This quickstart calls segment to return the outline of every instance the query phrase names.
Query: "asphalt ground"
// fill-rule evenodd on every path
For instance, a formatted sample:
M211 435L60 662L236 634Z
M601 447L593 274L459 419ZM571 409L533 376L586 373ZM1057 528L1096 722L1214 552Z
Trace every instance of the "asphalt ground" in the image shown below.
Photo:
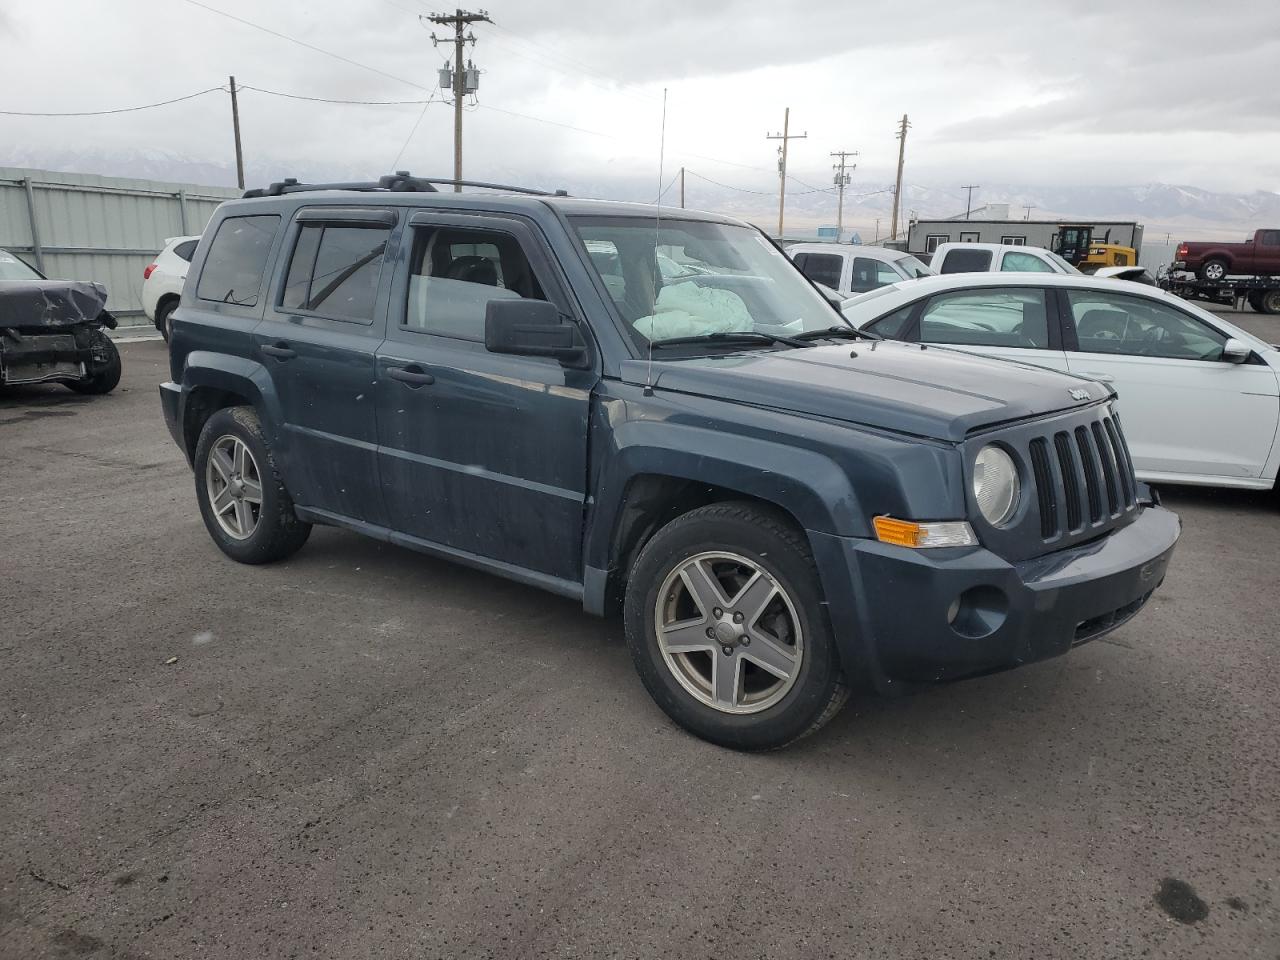
M1280 670L1280 500L1276 495L1165 489L1185 528L1166 583L1141 615L1116 633L1053 661L904 698L855 702L821 733L783 752L743 756L683 734L653 706L634 675L618 622L592 619L571 602L342 531L320 528L295 558L256 569L225 560L202 529L188 467L163 426L155 385L168 375L163 343L123 343L125 379L113 395L85 399L55 385L0 393L0 958L397 957L1276 958L1280 953ZM1272 340L1280 319L1240 315Z

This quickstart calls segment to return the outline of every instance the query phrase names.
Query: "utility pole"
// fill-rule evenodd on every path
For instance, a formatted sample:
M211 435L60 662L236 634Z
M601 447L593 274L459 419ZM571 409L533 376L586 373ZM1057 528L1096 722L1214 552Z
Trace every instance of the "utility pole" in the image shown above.
M230 93L236 161L237 181L239 189L243 190L245 186L244 167L238 108L238 97L235 76L230 76Z
M782 140L779 149L779 164L780 186L778 231L778 240L783 239L785 199L786 171L789 139L802 139L807 138L807 133L799 135L789 135L789 108L785 108L783 132L780 134L766 135L766 139L773 140Z
M980 189L980 185L965 185L961 187L967 191L966 214L966 220L970 219L971 211L971 202L973 190Z
M837 188L838 194L837 243L842 240L843 230L843 199L844 189L851 181L851 171L857 168L855 163L849 168L850 172L846 172L846 164L847 158L859 155L857 151L836 151L829 155L838 158L838 163L832 166L835 173L834 182Z
M896 183L893 202L891 225L891 239L896 238L904 161L906 136L909 125L908 115L904 113L899 129L896 136L900 141L899 158L898 162Z
M453 93L455 118L454 127L454 179L459 182L462 178L462 161L463 145L462 136L463 108L465 95L478 89L478 72L469 61L464 64L464 46L469 42L474 46L476 39L473 32L464 36L464 30L471 24L478 22L492 22L485 10L473 13L458 8L453 14L432 14L426 18L430 22L454 28L455 55L449 86ZM455 182L454 192L461 192L461 185ZM436 45L440 42L433 32L432 39ZM449 72L441 70L442 81Z
M682 165L680 169L680 206L683 210L685 207L685 169Z
M1024 221L1029 221L1030 213L1035 207L1031 205L1024 206L1026 212L1024 217Z
M872 244L878 243L879 239L880 227L881 218L875 218L875 237Z

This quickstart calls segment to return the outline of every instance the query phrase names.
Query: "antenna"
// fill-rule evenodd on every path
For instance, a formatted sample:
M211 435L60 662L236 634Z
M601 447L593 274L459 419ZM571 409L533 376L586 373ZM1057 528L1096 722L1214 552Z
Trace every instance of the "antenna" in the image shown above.
M660 231L661 203L663 187L665 148L665 126L667 103L667 88L664 87L660 142L657 201L655 207L655 245L654 249L651 317L656 322L656 303L659 292L658 280L660 273L656 257ZM652 369L654 322L651 322L648 340L648 354L645 386L642 395L652 396Z

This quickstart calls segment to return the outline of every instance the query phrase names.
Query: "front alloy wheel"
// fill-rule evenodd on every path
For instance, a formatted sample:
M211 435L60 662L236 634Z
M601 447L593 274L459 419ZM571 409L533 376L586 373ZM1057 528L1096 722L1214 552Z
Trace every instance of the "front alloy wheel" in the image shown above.
M782 747L819 728L837 712L848 697L816 565L804 530L768 505L731 501L695 508L660 527L645 544L628 572L624 609L627 643L641 680L658 705L677 723L703 739L735 749L760 750Z
M215 439L207 458L206 479L208 497L216 522L226 534L236 540L247 540L256 530L261 518L263 499L261 475L258 465L247 445L238 437L228 434Z
M762 712L782 700L795 683L804 653L802 629L791 598L768 573L740 554L707 551L690 558L669 573L659 592L654 621L664 662L679 684L701 703L730 715Z

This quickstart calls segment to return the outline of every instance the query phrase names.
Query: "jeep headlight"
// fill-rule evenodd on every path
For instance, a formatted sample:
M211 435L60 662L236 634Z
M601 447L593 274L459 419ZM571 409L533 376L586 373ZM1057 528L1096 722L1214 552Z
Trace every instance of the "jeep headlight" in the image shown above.
M974 463L972 483L974 498L983 517L994 526L1001 526L1008 522L1016 511L1019 502L1020 484L1017 467L1009 454L998 446L988 445L979 452Z

